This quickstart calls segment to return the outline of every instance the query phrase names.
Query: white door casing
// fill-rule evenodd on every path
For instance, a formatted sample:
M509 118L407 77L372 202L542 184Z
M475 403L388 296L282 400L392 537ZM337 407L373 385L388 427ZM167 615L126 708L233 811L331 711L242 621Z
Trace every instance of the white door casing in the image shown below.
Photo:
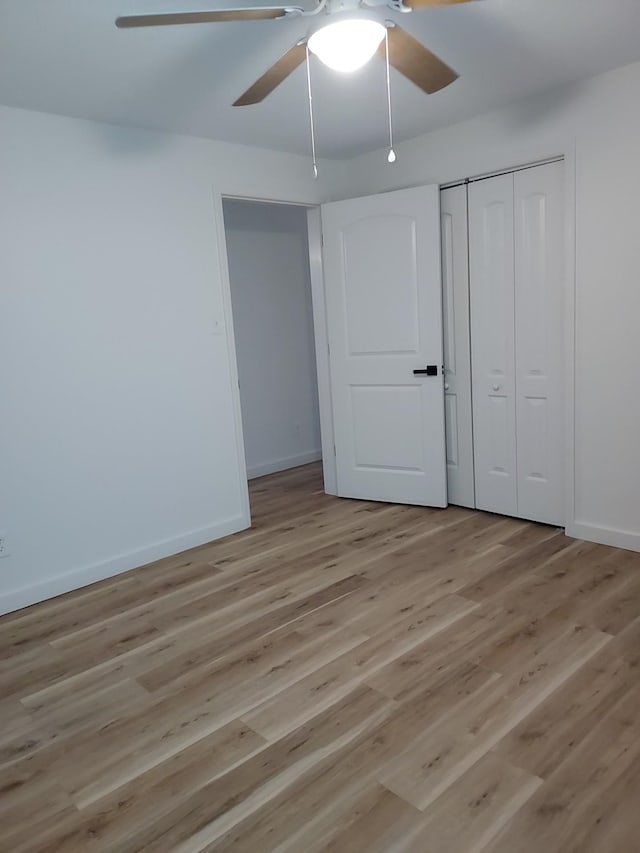
M471 382L470 328L469 323L469 277L467 211L467 187L460 185L442 190L440 195L441 213L444 360L447 485L449 503L474 508L475 503Z
M422 505L447 506L442 358L442 326L439 191L434 185L327 204L322 207L324 271L338 491L339 496ZM414 375L413 370L426 369L428 365L436 367L437 375Z
M472 183L469 187L469 244L473 415L476 503L479 509L512 515L518 515L515 381L514 263L513 173Z
M555 524L563 524L563 478L564 468L563 445L563 391L564 267L564 167L561 161L517 172L514 176L515 241L516 397L518 496L518 516Z

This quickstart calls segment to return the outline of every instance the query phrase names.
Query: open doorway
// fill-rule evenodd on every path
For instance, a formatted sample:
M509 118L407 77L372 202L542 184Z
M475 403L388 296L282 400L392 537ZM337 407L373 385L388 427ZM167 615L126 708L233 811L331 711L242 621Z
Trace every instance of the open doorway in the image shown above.
M260 492L259 478L285 471L292 473L279 479L283 488L308 482L311 489L321 474L321 441L309 254L307 210L304 206L224 198L223 208L242 418L247 475L251 483L251 504ZM316 476L296 476L294 469L313 466L299 475L312 473Z

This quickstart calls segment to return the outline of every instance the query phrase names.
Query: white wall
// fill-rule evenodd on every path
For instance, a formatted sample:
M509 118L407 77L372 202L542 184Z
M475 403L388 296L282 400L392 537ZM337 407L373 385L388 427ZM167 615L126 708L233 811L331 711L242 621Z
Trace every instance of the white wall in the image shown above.
M306 207L225 200L223 204L239 379L247 473L250 478L307 463L321 458L317 381L315 360Z
M575 504L567 524L568 533L640 550L640 395L638 391L638 366L640 362L640 243L639 235L640 175L640 112L637 107L640 90L640 64L634 64L545 95L528 98L509 107L397 146L398 163L387 167L383 150L349 161L347 195L364 194L422 183L445 182L565 153L575 153L575 425L574 440Z
M246 485L240 440L232 330L225 328L226 271L219 193L313 203L342 185L341 166L323 162L320 181L315 182L307 158L0 107L0 531L5 532L11 555L0 560L0 611L17 608L239 529L247 524Z

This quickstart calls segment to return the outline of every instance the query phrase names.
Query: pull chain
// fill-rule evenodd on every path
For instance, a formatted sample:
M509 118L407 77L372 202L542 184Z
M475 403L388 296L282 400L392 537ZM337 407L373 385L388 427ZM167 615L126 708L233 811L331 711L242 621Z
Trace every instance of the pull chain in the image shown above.
M386 70L387 97L389 132L389 149L387 159L390 164L396 162L396 154L393 147L392 109L391 104L390 76L389 51L388 28L385 28L385 48Z
M315 137L313 111L311 82L310 65L310 56L308 46L306 44L306 58L307 80L309 111L311 138L311 142L314 178L318 179L318 172L316 154Z

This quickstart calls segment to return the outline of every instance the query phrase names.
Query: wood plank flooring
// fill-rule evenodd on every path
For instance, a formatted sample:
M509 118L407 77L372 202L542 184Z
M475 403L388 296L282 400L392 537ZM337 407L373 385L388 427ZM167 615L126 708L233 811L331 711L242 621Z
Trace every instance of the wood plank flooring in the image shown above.
M253 529L0 619L0 851L23 851L232 851L308 853L315 851L416 851L420 853L633 853L640 842L640 555L566 538L553 528L457 508L434 510L336 499L322 494L320 466L314 465L257 480L251 485Z

